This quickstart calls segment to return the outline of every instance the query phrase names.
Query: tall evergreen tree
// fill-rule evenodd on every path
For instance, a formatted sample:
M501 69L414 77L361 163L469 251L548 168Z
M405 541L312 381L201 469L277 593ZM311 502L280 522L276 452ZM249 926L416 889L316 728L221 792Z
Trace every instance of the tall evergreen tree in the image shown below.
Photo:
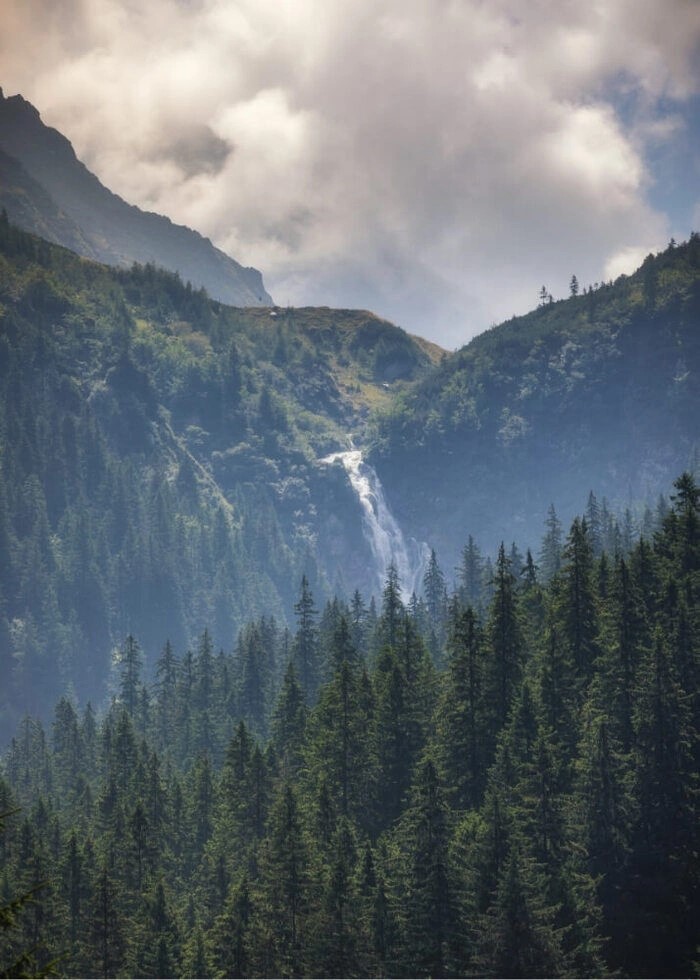
M482 632L471 606L465 610L456 602L452 603L450 615L447 670L443 680L443 689L438 705L436 728L436 752L448 796L453 806L459 810L476 807L480 804L485 782L487 761L484 751L486 708L484 700L484 656Z
M296 796L289 784L282 786L272 804L268 834L260 854L260 894L255 903L259 916L256 922L257 938L254 951L255 971L267 975L297 977L306 974L306 955L305 942L310 898L309 863L308 850L302 827Z
M463 605L470 606L478 612L482 606L483 558L479 548L470 534L468 540L463 550L461 563L458 570L458 595Z
M437 665L441 664L446 635L447 607L447 593L444 577L437 561L435 550L432 549L423 580L423 593L426 605L428 628L428 646L433 662Z
M540 557L540 565L543 582L548 582L560 571L562 560L562 528L553 504L550 504L545 524L546 533L542 542Z
M363 709L359 673L345 659L337 670L332 680L323 690L310 722L310 735L306 756L308 768L319 784L322 779L326 783L337 812L344 817L350 817L369 831L374 815L374 794L376 774L376 764L373 734L374 721Z
M294 608L297 619L297 630L294 641L293 650L293 657L296 670L302 687L310 702L314 702L320 680L320 663L317 642L316 615L313 599L306 574L302 578L299 599Z
M305 737L308 713L303 691L297 677L293 662L290 661L286 670L282 687L273 715L271 729L271 740L280 774L284 780L291 781L296 775L302 763L302 756Z
M436 977L450 975L451 953L455 921L455 913L449 877L447 810L443 800L436 767L429 758L419 764L412 792L412 799L399 831L401 847L406 863L406 893L403 952L405 967L408 973Z
M568 647L580 679L579 686L583 688L592 675L594 662L598 653L597 639L598 622L593 580L593 559L586 522L576 518L573 522L564 553L564 561L555 604L559 633Z
M140 688L140 673L142 665L142 656L140 647L131 633L127 638L120 652L119 666L120 674L120 685L119 692L121 702L130 716L134 716L138 700Z
M387 571L387 577L382 596L382 611L379 623L379 633L382 643L391 648L396 647L400 634L400 630L405 614L403 603L401 597L401 588L396 565L392 562Z
M492 715L492 739L505 723L521 676L523 655L521 626L515 590L516 583L512 573L510 560L506 555L504 545L500 545L494 578L494 594L490 607L486 629L487 645L486 674L485 678L486 696Z

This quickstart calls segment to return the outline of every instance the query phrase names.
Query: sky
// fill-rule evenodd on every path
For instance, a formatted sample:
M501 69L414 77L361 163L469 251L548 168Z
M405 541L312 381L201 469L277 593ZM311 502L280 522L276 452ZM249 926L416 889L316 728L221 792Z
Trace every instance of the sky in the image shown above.
M65 133L86 165L125 200L195 228L243 264L258 267L277 304L364 307L452 350L493 324L536 307L543 284L557 298L567 296L572 273L583 286L633 271L645 255L700 228L700 0L345 0L0 0L0 82L6 95L22 94L38 108L44 121Z

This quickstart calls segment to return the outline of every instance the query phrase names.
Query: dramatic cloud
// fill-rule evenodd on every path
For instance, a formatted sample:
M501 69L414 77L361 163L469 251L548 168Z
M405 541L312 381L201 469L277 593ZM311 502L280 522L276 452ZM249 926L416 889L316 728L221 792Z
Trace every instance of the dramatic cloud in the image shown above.
M655 202L653 157L693 126L684 108L699 91L700 4L695 0L540 0L526 4L519 0L150 0L3 0L0 40L1 81L7 93L20 91L72 140L80 157L122 197L197 228L243 263L258 266L278 303L366 306L452 348L494 321L532 307L542 284L562 296L574 271L583 284L628 271L649 251L689 232L695 197L688 198L688 227L676 228ZM696 185L700 170L696 154L687 179Z

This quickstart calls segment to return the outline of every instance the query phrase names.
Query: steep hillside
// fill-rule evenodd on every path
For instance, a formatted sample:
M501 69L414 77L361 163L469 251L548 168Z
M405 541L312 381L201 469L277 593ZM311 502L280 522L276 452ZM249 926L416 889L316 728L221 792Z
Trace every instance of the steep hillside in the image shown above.
M301 577L305 572L319 601L334 588L345 593L366 583L371 556L361 530L361 510L341 467L319 467L318 458L347 443L348 434L364 425L370 412L430 367L426 352L402 330L363 311L232 309L151 266L114 271L21 232L2 218L0 222L0 609L0 675L3 679L2 729L25 709L40 710L54 694L72 686L81 698L103 696L113 648L131 629L152 658L167 635L180 647L189 643L208 625L219 643L230 645L243 623L264 611L291 620Z
M220 301L239 306L265 306L272 303L258 271L240 265L195 231L172 223L168 218L131 206L107 189L77 158L69 141L56 130L44 125L37 110L19 95L5 98L0 90L0 199L11 220L27 230L77 251L84 256L117 266L129 265L133 262L152 263L178 273L196 287L202 287Z
M503 536L536 546L541 536L545 514L551 502L566 521L581 508L590 489L618 509L657 497L681 470L693 465L700 440L700 239L694 234L688 243L649 257L635 274L563 301L549 304L488 331L449 358L382 416L376 434L373 458L398 515L408 532L435 545L448 568L469 533L491 550Z

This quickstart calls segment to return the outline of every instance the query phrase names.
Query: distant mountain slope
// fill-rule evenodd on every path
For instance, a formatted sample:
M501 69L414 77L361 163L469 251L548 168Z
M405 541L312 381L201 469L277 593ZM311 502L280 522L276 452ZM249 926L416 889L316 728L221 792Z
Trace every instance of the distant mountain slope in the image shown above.
M30 176L19 161L0 149L0 205L17 225L45 239L61 244L86 257L97 258L96 252L74 221L60 210L46 190Z
M112 649L132 630L152 661L166 636L181 650L208 626L217 642L230 648L243 624L264 612L291 622L302 574L307 574L318 603L334 591L366 590L372 558L363 534L361 508L340 466L318 466L318 459L346 444L348 433L362 429L370 412L430 369L430 358L409 334L367 312L323 309L236 309L222 305L153 266L117 270L88 261L17 229L0 216L0 679L0 741L25 710L40 711L56 694L71 688L82 699L101 699L106 691Z
M44 125L37 110L19 95L5 98L0 88L0 149L4 154L0 161L0 196L11 220L28 230L107 264L122 266L133 262L150 263L179 273L183 280L204 288L216 299L235 306L267 306L272 301L257 270L244 267L213 246L209 240L192 230L172 223L168 218L131 206L107 189L77 158L69 141L56 130Z
M447 359L386 413L377 430L372 458L405 531L434 544L447 567L458 561L458 549L470 533L491 551L502 537L538 547L548 506L552 502L565 522L582 509L590 489L617 509L657 497L682 470L694 466L700 444L700 238L694 234L689 242L648 258L636 273L567 300L549 304L490 330Z

